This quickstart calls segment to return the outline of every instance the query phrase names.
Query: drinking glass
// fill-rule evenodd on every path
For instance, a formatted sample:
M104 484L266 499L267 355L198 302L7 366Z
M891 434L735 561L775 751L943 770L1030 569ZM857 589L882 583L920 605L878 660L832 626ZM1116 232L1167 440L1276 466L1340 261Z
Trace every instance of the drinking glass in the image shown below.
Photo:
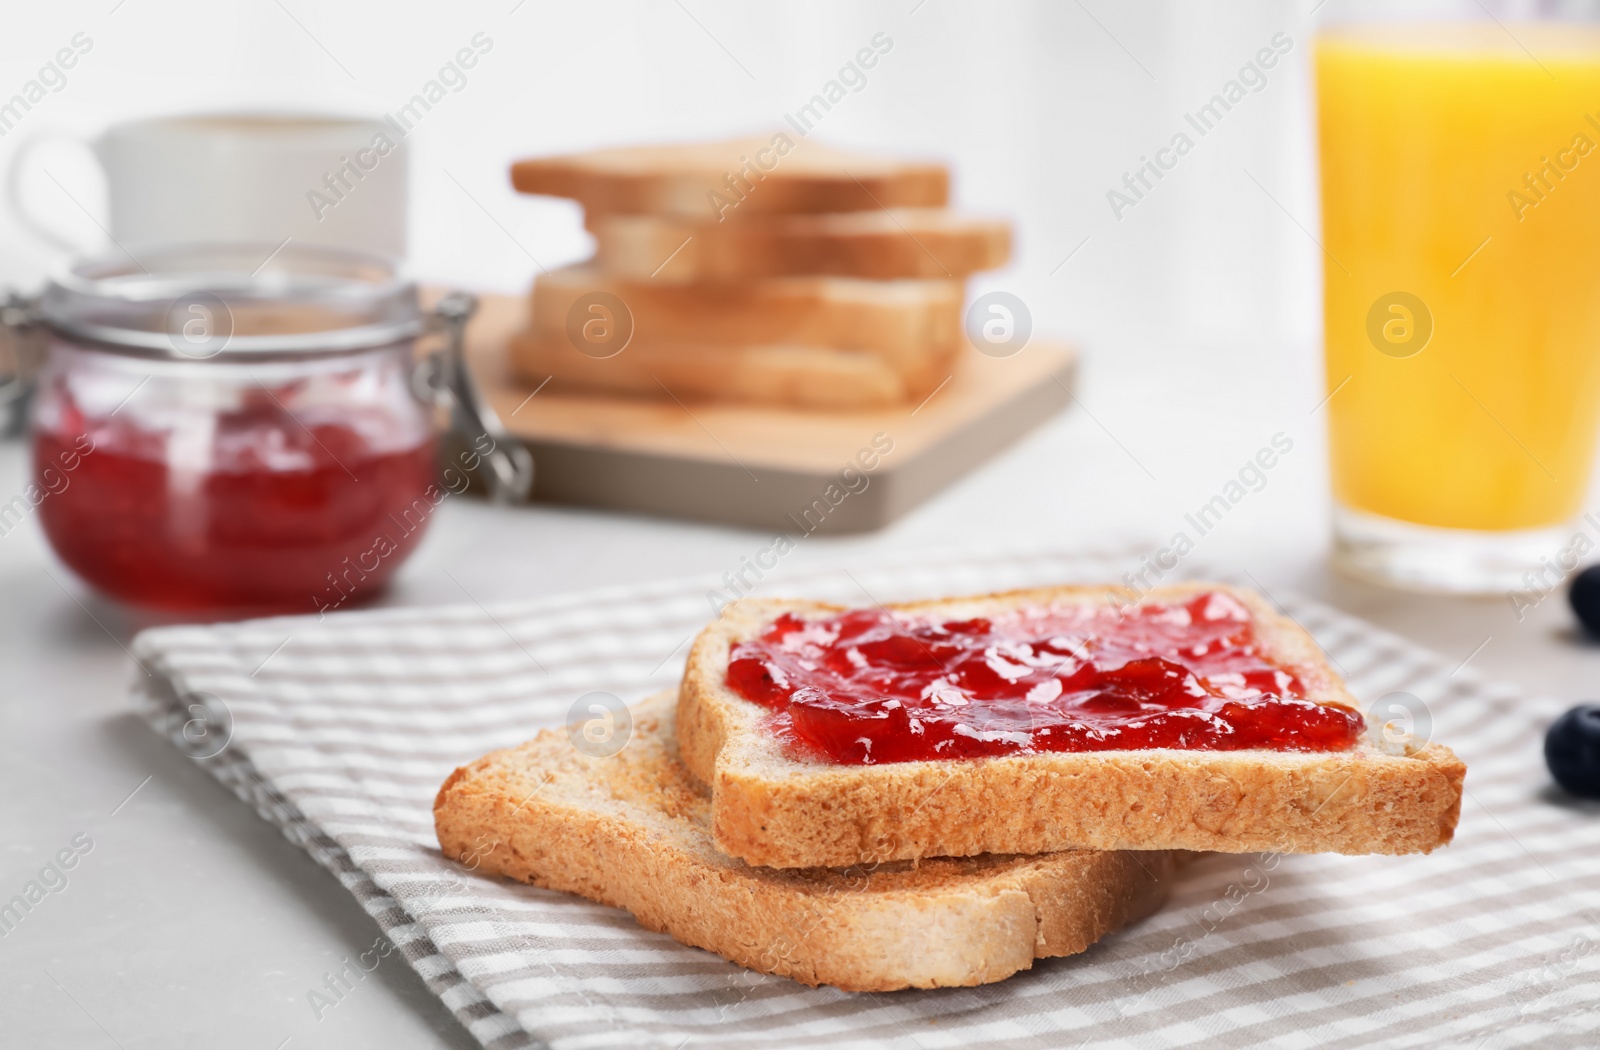
M1350 26L1324 31L1315 47L1321 163L1326 368L1336 563L1366 577L1423 589L1465 592L1517 591L1575 539L1600 417L1600 29L1583 25L1497 23Z

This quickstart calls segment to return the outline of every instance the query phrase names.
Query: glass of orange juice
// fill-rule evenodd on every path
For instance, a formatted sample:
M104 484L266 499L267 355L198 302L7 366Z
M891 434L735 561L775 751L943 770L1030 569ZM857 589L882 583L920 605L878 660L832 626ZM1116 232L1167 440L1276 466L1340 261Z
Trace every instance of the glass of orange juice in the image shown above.
M1467 592L1518 591L1575 538L1600 420L1600 28L1569 24L1473 24L1353 26L1324 31L1316 45L1324 262L1325 350L1336 563L1365 577L1426 589Z

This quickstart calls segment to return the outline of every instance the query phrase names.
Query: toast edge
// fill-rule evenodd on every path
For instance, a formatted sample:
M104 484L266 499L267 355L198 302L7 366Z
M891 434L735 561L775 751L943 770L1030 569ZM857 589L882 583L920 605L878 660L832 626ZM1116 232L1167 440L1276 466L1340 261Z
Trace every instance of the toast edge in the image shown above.
M1166 900L1177 859L1171 854L1071 853L1035 858L957 886L874 895L846 889L820 893L801 888L787 873L749 871L735 864L710 864L667 842L643 825L539 796L517 802L521 782L558 771L511 768L516 760L549 756L567 743L560 731L547 731L522 748L492 753L453 772L437 794L434 813L440 845L446 857L472 857L476 869L627 909L644 926L756 970L851 991L970 986L997 981L1032 966L1033 959L1077 954L1108 934L1153 912Z
M824 615L844 608L819 602L759 600L732 605L696 639L680 689L678 727L680 749L692 774L714 787L713 832L718 848L749 863L777 867L833 866L931 856L967 856L986 852L1033 853L1067 849L1325 852L1356 854L1427 853L1451 841L1459 819L1465 766L1446 746L1429 743L1401 757L1381 754L1297 753L1287 773L1277 755L1265 759L1238 752L1170 752L1069 753L865 767L829 766L776 778L751 757L753 726L718 695L727 639L782 610ZM1205 590L1225 591L1248 605L1275 653L1288 659L1317 696L1358 707L1309 634L1253 593L1221 584L1199 582L1152 590L1145 598L1173 597ZM1115 587L1060 587L1016 591L960 601L1127 592ZM922 601L889 607L912 612L941 604ZM973 813L1008 815L1004 821L971 819ZM1189 817L1183 824L1167 820L1174 812Z

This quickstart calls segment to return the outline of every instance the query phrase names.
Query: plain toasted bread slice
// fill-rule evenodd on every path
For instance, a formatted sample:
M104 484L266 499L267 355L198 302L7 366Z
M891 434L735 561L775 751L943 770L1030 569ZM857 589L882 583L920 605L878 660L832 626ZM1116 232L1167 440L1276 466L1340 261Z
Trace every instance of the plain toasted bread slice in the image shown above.
M678 732L685 765L714 788L713 829L718 848L753 864L788 867L843 866L869 858L896 859L1072 849L1324 852L1397 854L1430 851L1449 842L1458 820L1465 765L1447 748L1433 743L1390 744L1376 726L1352 750L1336 752L1141 750L1050 753L848 766L795 759L760 725L768 709L737 696L725 683L730 646L758 634L783 611L814 619L843 611L842 607L806 601L749 600L733 604L695 640L680 689ZM1270 660L1299 677L1311 700L1357 706L1310 636L1253 593L1221 585L1200 583L1153 589L1143 600L1155 603L1225 590L1250 608L1258 640ZM1138 595L1116 587L1060 587L973 598L890 606L897 615L959 620L1020 607L1137 601Z
M812 139L782 133L729 141L616 148L518 161L512 166L512 184L519 192L576 199L590 212L644 213L721 220L755 214L855 211L902 207L943 207L948 201L949 176L945 165L834 149Z
M533 288L533 321L537 330L567 336L573 304L582 297L602 293L622 300L633 320L633 341L709 345L781 344L874 352L896 365L919 366L929 352L957 346L962 338L963 282L947 279L876 281L829 277L787 277L728 284L672 285L615 277L591 265L577 265L537 275Z
M813 348L875 355L883 360L913 390L931 389L949 375L949 364L965 340L961 322L963 283L952 280L867 281L824 277L778 278L731 285L672 285L616 278L582 265L538 275L532 293L532 327L542 338L592 352L574 341L584 339L584 323L596 316L611 324L605 312L619 312L612 301L596 304L594 296L613 296L622 303L632 324L632 338L613 356L671 348L776 346ZM610 353L615 348L602 341L599 353Z
M587 216L586 224L597 240L596 260L604 271L620 277L669 283L736 282L769 277L821 275L870 279L959 278L1005 265L1011 254L1010 226L1002 220L972 217L942 209L896 209L804 215L756 215L729 222L650 215L596 214Z
M525 745L489 755L455 771L439 790L434 812L440 845L448 858L475 858L479 869L627 909L643 925L757 970L854 991L975 985L1001 980L1044 957L1078 954L1105 934L1154 911L1165 899L1171 878L1173 855L1072 852L1033 857L988 857L815 871L758 870L716 851L709 836L710 798L675 758L673 695L665 692L632 708L632 734L619 754L592 758L575 748L566 730L547 730Z
M789 406L804 409L843 411L895 406L926 395L930 390L912 386L879 356L867 353L787 346L756 346L632 345L616 357L596 359L578 352L567 339L534 331L516 334L507 344L512 371L532 385L551 378L553 389L591 390L639 397Z

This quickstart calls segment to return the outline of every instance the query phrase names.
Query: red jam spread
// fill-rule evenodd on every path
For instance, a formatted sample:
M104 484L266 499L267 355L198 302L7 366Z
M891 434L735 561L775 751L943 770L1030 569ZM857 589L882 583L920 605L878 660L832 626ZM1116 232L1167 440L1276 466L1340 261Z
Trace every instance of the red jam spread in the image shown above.
M63 562L107 595L136 604L178 611L233 610L312 612L336 608L379 589L419 540L437 501L434 441L425 433L397 441L390 424L349 411L341 420L292 419L264 392L217 416L215 428L184 445L184 435L145 429L122 417L87 420L70 401L54 425L36 427L34 438L35 477L58 480L38 507L41 523Z
M1015 610L996 617L953 621L899 617L880 609L856 610L812 622L784 613L759 638L732 646L726 683L739 695L773 710L766 724L794 753L837 763L860 764L1037 753L1139 749L1331 751L1350 748L1364 731L1364 716L1348 707L1307 700L1302 682L1262 654L1248 608L1230 595L1211 591L1180 604L1145 604L1123 611L1109 605L1069 605Z

